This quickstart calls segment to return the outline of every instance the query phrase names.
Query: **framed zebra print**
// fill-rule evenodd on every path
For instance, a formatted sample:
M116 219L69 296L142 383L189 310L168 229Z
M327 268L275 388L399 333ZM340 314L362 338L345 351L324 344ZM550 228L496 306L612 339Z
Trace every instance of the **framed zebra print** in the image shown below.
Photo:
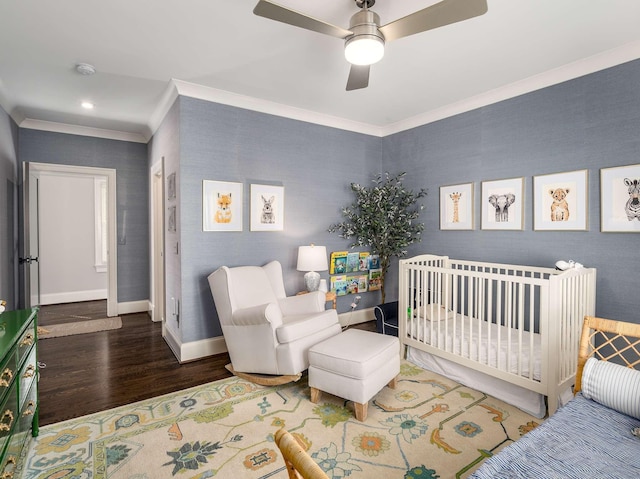
M467 183L440 187L440 230L474 230L474 183Z
M640 164L608 168L600 169L601 189L601 232L640 232Z

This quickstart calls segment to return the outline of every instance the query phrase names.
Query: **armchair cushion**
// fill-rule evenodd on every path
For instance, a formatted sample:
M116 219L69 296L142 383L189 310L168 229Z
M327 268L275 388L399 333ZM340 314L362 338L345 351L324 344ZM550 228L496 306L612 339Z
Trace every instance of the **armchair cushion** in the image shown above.
M281 298L278 302L283 316L299 315L303 314L318 313L325 310L325 294L319 291L311 292L311 293Z
M232 315L232 323L236 326L256 325L270 323L274 329L282 324L282 315L279 307L274 303L268 303L262 305L241 309L234 311Z
M276 337L279 343L289 343L314 334L325 329L329 328L337 322L334 314L332 314L332 310L328 310L314 315L306 315L290 316L286 317L284 323L276 329Z

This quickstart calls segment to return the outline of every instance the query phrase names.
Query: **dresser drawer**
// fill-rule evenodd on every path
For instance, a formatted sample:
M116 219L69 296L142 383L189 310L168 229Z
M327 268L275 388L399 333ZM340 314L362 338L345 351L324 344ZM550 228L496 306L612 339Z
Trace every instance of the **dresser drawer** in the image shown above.
M4 450L7 443L11 436L15 425L19 420L17 384L18 383L14 382L0 407L0 451Z
M16 369L16 356L13 350L5 359L4 363L0 367L0 402L5 394L9 389L11 385L12 381L14 377L17 373Z
M32 321L27 328L23 333L18 341L17 346L17 356L16 360L18 365L20 365L23 359L30 353L31 349L35 343L36 339L35 321Z
M34 346L30 352L20 371L20 386L18 391L19 395L19 403L21 410L24 405L27 396L37 375L37 362L36 349Z

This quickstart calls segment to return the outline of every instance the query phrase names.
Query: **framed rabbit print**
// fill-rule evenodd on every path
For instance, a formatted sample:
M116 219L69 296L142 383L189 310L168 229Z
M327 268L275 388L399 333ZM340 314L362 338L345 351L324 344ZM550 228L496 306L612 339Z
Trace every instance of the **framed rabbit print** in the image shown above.
M251 220L250 227L251 231L282 231L284 228L284 187L267 185L251 184Z

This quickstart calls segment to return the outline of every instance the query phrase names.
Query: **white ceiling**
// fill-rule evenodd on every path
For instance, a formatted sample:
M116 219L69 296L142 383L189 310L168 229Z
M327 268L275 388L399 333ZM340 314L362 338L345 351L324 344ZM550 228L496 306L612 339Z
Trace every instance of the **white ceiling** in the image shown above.
M65 124L126 133L130 139L148 140L176 92L380 136L640 57L640 0L490 0L487 15L388 43L383 61L371 67L370 88L349 92L344 90L349 70L340 40L255 16L252 12L257 0L0 0L0 103L21 127L61 129ZM279 0L280 4L347 28L350 16L357 11L353 0ZM432 4L437 0L378 0L374 8L384 24ZM78 62L94 64L97 74L83 77L74 71ZM93 111L83 110L79 104L86 99L97 105Z

